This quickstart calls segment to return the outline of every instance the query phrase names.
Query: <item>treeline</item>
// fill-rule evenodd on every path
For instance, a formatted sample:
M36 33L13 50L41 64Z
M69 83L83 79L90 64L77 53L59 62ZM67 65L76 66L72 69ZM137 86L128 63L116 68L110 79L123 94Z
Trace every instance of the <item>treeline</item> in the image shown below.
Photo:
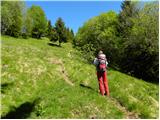
M110 66L121 71L140 78L154 82L159 82L159 53L158 38L159 32L158 23L159 13L158 1L145 3L146 2L139 2L123 1L121 7L122 9L119 14L115 13L113 10L90 19L83 26L79 28L78 33L74 36L73 30L66 27L64 21L59 17L53 26L50 20L47 20L45 13L41 7L33 5L29 8L27 8L24 1L1 1L1 33L5 35L9 35L15 37L21 37L26 38L31 37L40 39L42 37L48 37L52 42L58 41L60 46L62 42L66 42L70 41L73 42L74 46L83 51L83 57L89 61L93 60L99 50L103 50L107 57L109 62Z
M116 12L111 11L104 13L89 20L80 28L79 28L78 32L74 41L74 45L79 49L83 50L84 57L88 59L88 61L92 61L95 56L99 50L103 50L106 55L111 66L121 71L152 82L159 82L159 55L158 36L159 32L158 23L159 12L158 1L145 3L143 2L139 2L123 1L121 8L122 8L119 14L114 13Z
M58 18L54 26L51 25L51 21L49 20L47 20L45 13L41 7L40 6L36 6L34 5L29 8L27 8L24 1L2 1L1 4L1 33L5 35L9 35L15 37L21 37L26 38L31 37L40 39L42 37L47 37L52 41L59 41L59 46L61 42L73 41L72 40L74 39L74 35L73 30L66 27L65 24L61 18Z

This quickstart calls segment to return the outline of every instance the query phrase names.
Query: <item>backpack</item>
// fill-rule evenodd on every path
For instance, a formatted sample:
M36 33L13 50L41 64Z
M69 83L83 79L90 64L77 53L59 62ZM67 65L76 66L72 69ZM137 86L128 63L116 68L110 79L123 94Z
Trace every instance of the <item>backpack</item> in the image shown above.
M98 63L99 61L97 68L98 66L98 71L101 72L105 72L106 70L106 58L104 54L100 54L99 56L98 54Z

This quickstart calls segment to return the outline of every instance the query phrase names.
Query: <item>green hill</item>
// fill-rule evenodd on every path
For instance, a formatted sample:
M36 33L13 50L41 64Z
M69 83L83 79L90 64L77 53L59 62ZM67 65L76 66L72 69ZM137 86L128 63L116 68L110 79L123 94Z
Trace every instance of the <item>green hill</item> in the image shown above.
M63 44L61 48L55 44L51 44L48 39L45 38L40 40L29 38L31 39L18 39L6 36L2 36L1 41L2 44L1 49L1 112L1 118L72 118L109 118L158 118L159 100L159 86L127 75L109 68L108 73L110 96L109 98L101 96L98 92L98 86L95 68L94 66L85 62L80 56L79 52L72 48L70 43Z

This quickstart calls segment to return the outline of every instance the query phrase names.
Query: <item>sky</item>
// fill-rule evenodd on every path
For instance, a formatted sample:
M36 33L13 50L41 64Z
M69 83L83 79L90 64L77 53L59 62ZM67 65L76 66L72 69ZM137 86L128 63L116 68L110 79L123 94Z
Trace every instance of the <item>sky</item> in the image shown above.
M123 1L26 1L26 5L27 7L31 7L32 5L36 5L41 6L41 7L44 11L48 20L51 20L52 25L54 25L58 17L61 17L65 23L66 26L73 29L74 33L76 33L77 32L79 27L83 26L84 22L95 16L97 16L104 12L106 12L112 10L116 12L117 13L119 13L121 9L121 2Z

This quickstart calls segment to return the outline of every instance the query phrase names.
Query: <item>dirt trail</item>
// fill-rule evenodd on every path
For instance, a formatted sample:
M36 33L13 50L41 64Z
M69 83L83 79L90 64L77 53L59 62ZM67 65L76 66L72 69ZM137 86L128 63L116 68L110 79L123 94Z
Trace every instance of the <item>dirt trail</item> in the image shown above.
M119 101L114 98L111 97L110 99L112 100L113 104L115 104L119 110L120 110L125 114L125 118L123 119L139 119L138 115L136 113L128 111L126 108L126 107L123 106Z
M50 58L49 61L51 64L55 64L59 65L58 71L60 72L63 78L69 85L73 86L74 85L71 81L68 76L68 74L65 69L63 62L61 60L54 58ZM114 98L110 97L110 98L115 106L117 106L118 109L122 111L125 115L124 119L138 119L139 118L137 114L133 112L128 111L119 101Z
M65 69L63 62L61 60L53 58L50 58L49 61L50 63L59 65L58 71L60 72L63 78L69 85L73 86L74 85L69 78L68 75L67 71Z

